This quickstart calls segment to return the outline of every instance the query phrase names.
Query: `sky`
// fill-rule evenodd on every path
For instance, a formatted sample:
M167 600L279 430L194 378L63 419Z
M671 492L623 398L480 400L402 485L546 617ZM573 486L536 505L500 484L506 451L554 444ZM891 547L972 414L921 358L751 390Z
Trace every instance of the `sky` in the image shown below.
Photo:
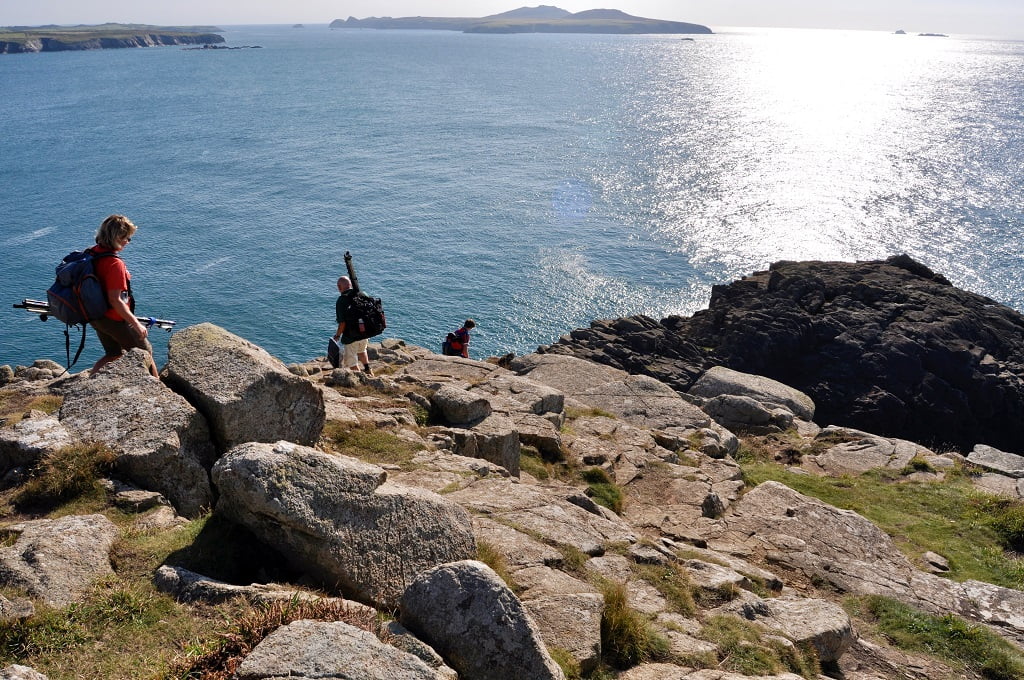
M0 0L0 26L115 22L166 25L199 25L327 23L337 18L379 16L453 16L478 17L544 2L572 12L598 8L613 8L641 17L693 22L716 28L744 26L857 29L891 31L901 28L913 33L930 32L1024 39L1024 0L533 0L457 0L451 1L429 0L233 0Z

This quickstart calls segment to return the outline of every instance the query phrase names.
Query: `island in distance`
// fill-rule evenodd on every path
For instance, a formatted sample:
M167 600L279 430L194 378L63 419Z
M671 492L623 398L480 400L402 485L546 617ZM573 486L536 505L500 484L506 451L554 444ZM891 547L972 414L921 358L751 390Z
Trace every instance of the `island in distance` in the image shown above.
M691 23L635 17L615 9L596 9L574 13L552 6L524 7L499 14L478 18L440 17L371 17L360 20L350 16L347 20L338 19L330 23L331 28L413 29L462 31L468 33L586 33L609 34L712 34L711 29L706 26Z
M34 27L22 26L0 27L0 54L34 52L44 52L175 45L216 44L225 42L224 37L218 34L222 29L214 27L169 27L135 24L108 23L101 25L88 25L66 26L51 25Z

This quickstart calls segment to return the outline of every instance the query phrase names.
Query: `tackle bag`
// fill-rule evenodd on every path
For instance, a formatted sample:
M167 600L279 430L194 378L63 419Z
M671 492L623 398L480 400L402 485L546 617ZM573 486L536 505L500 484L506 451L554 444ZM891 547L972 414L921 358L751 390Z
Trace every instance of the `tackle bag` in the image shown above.
M333 337L328 340L327 358L333 368L339 368L341 361L341 349L338 342Z
M381 334L386 327L386 320L381 299L371 297L360 291L351 298L346 314L344 339L355 340L367 339Z

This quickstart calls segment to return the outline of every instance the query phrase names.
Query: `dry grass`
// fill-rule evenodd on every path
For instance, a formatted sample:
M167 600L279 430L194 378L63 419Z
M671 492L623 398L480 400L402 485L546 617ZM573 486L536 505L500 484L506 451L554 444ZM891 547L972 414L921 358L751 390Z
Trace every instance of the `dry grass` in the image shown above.
M247 655L268 635L282 626L297 620L340 621L375 634L385 642L389 641L389 634L373 610L337 600L300 600L296 598L286 602L277 602L256 608L241 617L227 630L220 633L214 641L205 644L199 643L184 652L181 657L173 662L169 671L160 677L164 680L229 680Z

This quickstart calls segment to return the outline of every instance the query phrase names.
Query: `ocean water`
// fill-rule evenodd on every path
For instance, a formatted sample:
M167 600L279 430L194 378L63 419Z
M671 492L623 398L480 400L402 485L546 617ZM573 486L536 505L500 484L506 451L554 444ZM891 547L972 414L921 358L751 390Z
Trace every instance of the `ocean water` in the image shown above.
M865 32L736 29L709 36L468 35L445 32L330 30L325 26L227 26L227 45L261 45L262 49L199 51L175 47L0 56L0 303L0 364L26 364L43 357L64 361L63 327L11 307L24 297L42 298L62 255L91 244L96 227L108 213L125 213L141 228L125 252L142 314L175 320L180 328L209 320L258 344L288 363L321 355L334 324L335 278L344 272L342 253L351 251L364 290L385 300L390 336L433 348L468 316L477 319L473 356L528 352L593 319L633 314L689 314L707 305L710 288L783 259L862 260L907 252L963 287L1024 310L1024 163L1024 43L964 38L929 38ZM83 367L98 359L100 346L90 331ZM165 359L168 334L153 330L158 363Z

